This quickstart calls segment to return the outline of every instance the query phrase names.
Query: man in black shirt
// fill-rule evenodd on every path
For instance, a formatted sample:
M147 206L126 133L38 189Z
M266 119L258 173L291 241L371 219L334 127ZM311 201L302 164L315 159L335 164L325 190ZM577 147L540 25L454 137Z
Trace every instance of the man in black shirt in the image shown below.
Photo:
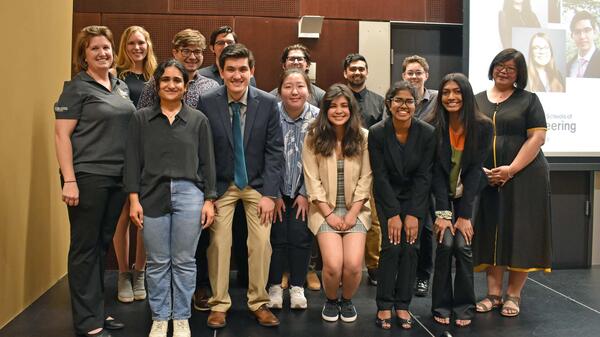
M358 102L361 112L364 127L368 128L381 120L384 112L384 98L378 94L367 89L366 82L368 75L368 65L364 56L357 54L350 54L346 56L343 64L344 70L344 77ZM375 206L371 197L372 225L367 234L365 252L365 263L367 267L369 284L373 285L377 285L377 279L376 277L379 259L379 253L381 246L381 233L380 224L377 215Z

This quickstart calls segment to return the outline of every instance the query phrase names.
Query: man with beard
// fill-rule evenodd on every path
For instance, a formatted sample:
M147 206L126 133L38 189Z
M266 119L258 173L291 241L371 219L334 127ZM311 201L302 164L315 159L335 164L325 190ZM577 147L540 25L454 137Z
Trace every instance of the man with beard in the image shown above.
M366 80L368 76L368 65L365 57L359 54L350 54L346 56L343 64L344 68L344 77L355 98L359 104L364 127L367 128L382 120L384 109L384 98L380 95L367 89L366 86ZM365 263L367 267L369 284L373 285L377 285L377 271L379 260L379 254L381 246L381 230L375 206L371 196L372 225L367 234L365 252Z
M415 86L417 90L418 100L415 112L415 117L421 119L428 115L435 107L438 91L425 88L424 83L427 81L429 73L429 66L425 58L418 55L413 55L405 58L402 65L403 71L402 75L404 80L408 81ZM429 291L429 283L433 265L433 260L432 247L433 243L432 230L432 219L431 215L434 211L432 201L430 201L429 211L423 222L420 238L420 247L418 251L419 256L417 270L417 280L415 288L415 295L419 297L426 297Z

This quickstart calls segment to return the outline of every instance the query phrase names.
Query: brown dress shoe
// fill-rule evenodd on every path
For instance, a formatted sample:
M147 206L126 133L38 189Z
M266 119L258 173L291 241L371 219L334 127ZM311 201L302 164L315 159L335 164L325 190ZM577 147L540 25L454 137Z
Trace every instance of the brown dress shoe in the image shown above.
M318 291L321 289L321 284L319 279L318 276L315 271L309 271L307 274L306 279L307 287L309 290Z
M215 329L222 328L226 326L226 312L211 311L208 317L207 322L208 327Z
M210 310L210 306L208 304L209 298L208 293L208 289L204 288L197 288L193 296L193 305L194 309L201 311L206 311Z
M266 304L264 304L255 311L251 311L261 326L271 327L274 326L278 326L280 323L279 319L267 308Z

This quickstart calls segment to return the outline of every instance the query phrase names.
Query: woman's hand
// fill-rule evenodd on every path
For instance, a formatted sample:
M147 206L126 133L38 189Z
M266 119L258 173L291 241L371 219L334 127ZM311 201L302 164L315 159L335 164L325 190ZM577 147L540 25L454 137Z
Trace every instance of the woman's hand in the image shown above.
M137 200L131 200L130 198L130 205L129 216L131 220L135 225L138 229L143 229L143 209L139 201Z
M286 210L285 204L282 198L279 198L275 200L275 215L273 219L273 223L275 223L278 218L281 223L283 220L283 214Z
M202 229L205 229L212 225L214 221L215 215L215 208L214 204L212 200L205 200L201 213L201 221Z
M62 193L62 199L65 204L69 206L77 206L79 203L79 191L78 186L76 181L70 181L72 182L67 182L63 184Z
M345 229L343 230L347 230L350 229L356 225L357 219L357 215L355 214L351 211L350 211L344 216L344 220Z
M345 230L345 227L343 219L337 215L333 213L330 214L330 215L325 218L327 224L335 230L337 231L341 231Z
M446 219L440 218L436 218L433 229L435 235L438 240L439 243L442 243L445 231L447 229L451 231L452 235L454 235L455 234L453 225L452 225L451 221Z
M492 169L491 172L491 178L495 183L497 187L499 185L502 186L509 180L513 177L510 170L510 166L506 165L504 165Z
M388 230L388 238L391 243L395 245L400 244L401 238L401 233L403 225L403 224L399 215L397 215L388 219L388 224L387 222Z
M306 221L306 213L307 215L309 205L308 204L308 200L305 196L301 195L298 195L295 200L292 206L297 208L296 219L300 219L300 216L302 216L302 221Z
M413 243L417 240L418 230L418 219L415 217L411 215L407 215L405 218L405 224L404 229L406 233L407 242L410 244L415 244Z
M460 231L465 239L467 245L471 245L474 232L470 219L466 219L461 217L459 217L454 225L455 229Z
M499 185L499 183L495 177L493 176L492 171L484 167L483 166L483 170L487 178L488 182L489 185L495 187Z

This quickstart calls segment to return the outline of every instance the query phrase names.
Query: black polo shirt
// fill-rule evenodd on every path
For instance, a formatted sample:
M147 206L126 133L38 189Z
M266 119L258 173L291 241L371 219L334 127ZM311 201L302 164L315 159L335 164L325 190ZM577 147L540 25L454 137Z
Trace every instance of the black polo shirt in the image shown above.
M384 98L376 93L364 88L363 90L357 93L353 92L354 95L357 100L361 110L361 114L363 122L363 127L367 129L371 126L378 122L382 120L384 109L385 111Z
M77 120L77 124L71 136L71 140L73 152L73 165L75 173L82 172L111 176L122 176L128 123L136 108L129 99L129 91L126 83L110 75L112 92L97 82L84 71L77 74L71 81L66 81L62 93L54 106L54 110L56 119L72 119Z
M425 89L425 92L421 101L417 104L415 112L415 117L422 120L426 118L431 112L435 108L438 92L437 90L429 89Z
M129 125L129 135L127 146L124 180L126 192L139 192L140 202L146 215L155 217L171 212L171 202L170 183L171 179L182 179L192 181L203 191L205 199L217 199L216 174L213 144L213 139L208 119L203 113L184 104L171 125L161 109L159 104L150 107L142 108L135 113Z

